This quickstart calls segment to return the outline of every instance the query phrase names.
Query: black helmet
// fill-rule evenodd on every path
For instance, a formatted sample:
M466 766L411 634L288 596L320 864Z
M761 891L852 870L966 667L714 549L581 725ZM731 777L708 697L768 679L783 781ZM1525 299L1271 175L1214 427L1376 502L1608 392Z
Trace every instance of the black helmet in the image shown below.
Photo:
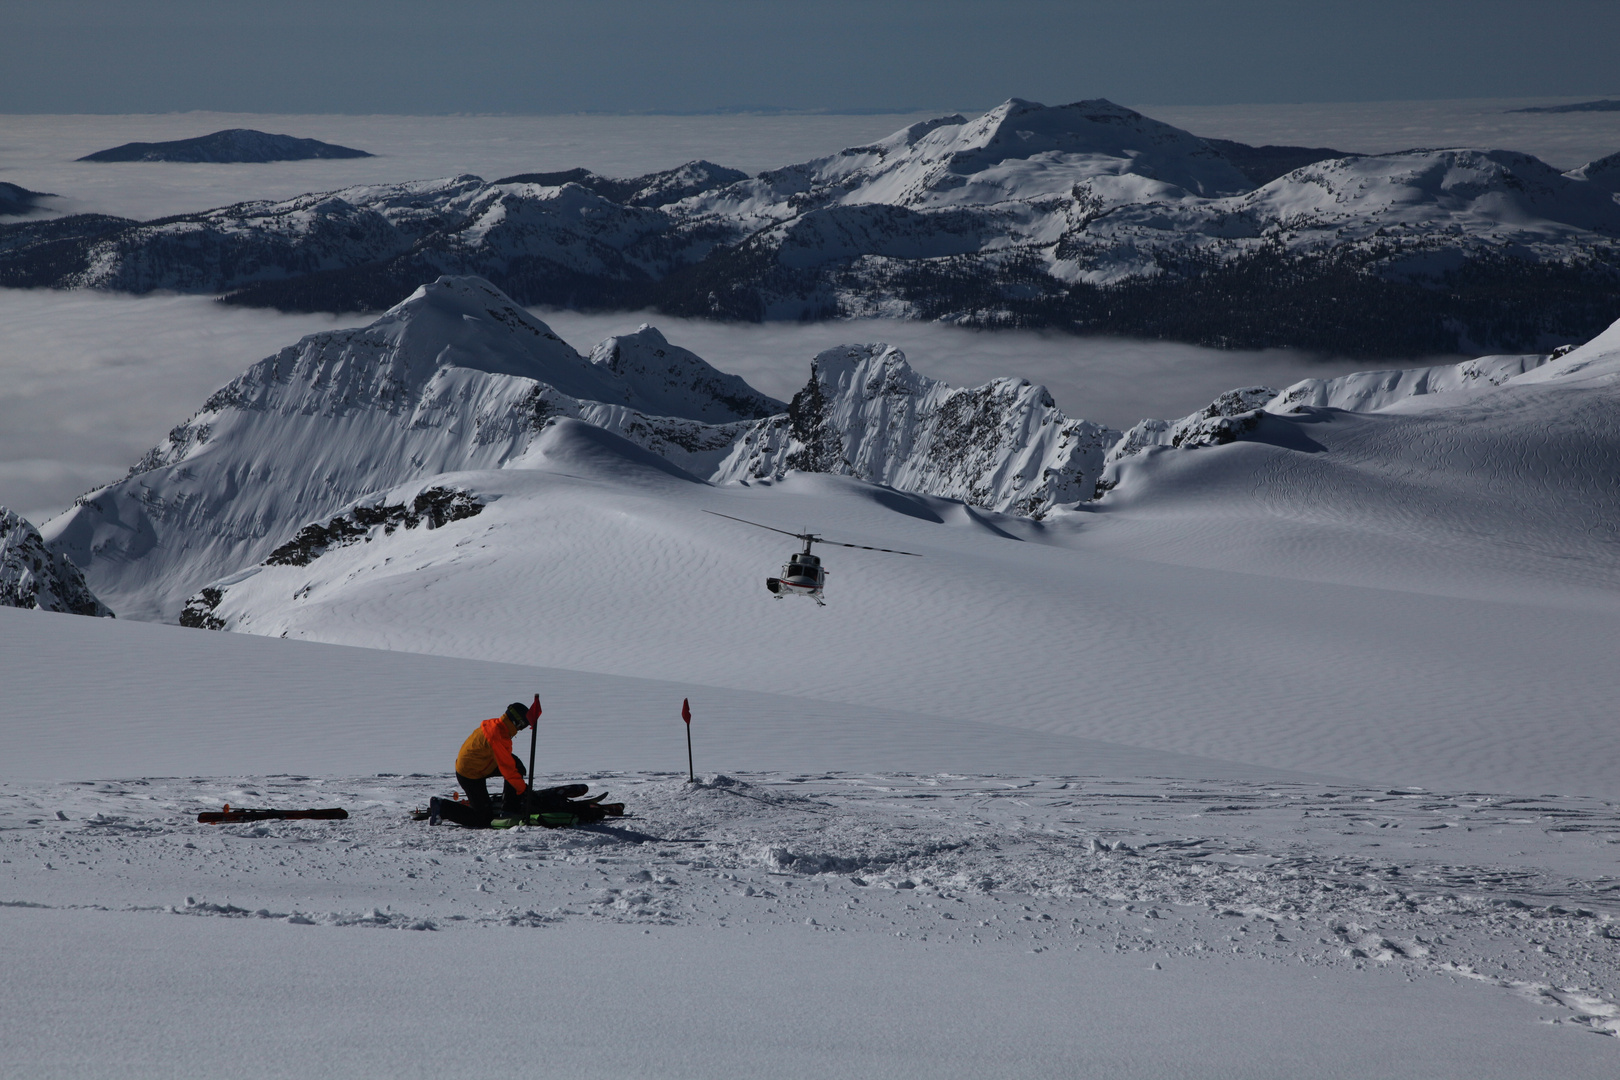
M529 707L520 702L514 702L507 707L505 714L505 718L512 720L519 731L528 726L528 711Z

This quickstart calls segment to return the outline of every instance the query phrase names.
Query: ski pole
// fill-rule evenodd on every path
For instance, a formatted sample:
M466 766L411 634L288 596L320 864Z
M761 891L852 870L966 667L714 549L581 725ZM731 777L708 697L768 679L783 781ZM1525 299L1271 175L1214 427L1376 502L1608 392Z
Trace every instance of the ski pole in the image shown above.
M695 783L695 773L692 762L691 727L691 713L688 699L683 699L682 716L686 730L686 738L688 747L689 767L689 783Z
M529 815L533 812L533 801L532 796L534 791L538 719L541 711L539 705L538 695L536 695L534 706L535 715L530 724L531 732L531 742L528 779L523 802L525 824L527 824Z

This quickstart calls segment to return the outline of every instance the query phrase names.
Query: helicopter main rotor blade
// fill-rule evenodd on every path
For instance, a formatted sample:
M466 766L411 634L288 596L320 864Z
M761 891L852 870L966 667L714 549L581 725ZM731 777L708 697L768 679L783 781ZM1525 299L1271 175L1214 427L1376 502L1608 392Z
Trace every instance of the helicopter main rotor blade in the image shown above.
M920 553L916 553L863 545L859 545L833 541L829 541L818 538L814 542L857 549L899 554L918 557L922 557Z
M773 531L802 540L806 538L808 534L799 534L739 518L711 511L705 510L703 512L731 520L752 525L769 531Z

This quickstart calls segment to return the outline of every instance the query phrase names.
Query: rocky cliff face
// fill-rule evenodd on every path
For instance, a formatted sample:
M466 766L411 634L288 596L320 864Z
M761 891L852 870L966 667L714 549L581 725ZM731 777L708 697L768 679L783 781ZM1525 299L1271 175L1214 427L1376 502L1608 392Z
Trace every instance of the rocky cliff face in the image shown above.
M976 388L954 388L913 371L901 350L882 344L828 349L814 358L809 383L795 397L786 416L762 421L739 439L735 451L713 475L716 480L780 477L789 469L847 475L907 491L959 499L974 506L1039 518L1057 505L1089 499L1108 449L1121 435L1116 430L1064 416L1045 388L1021 379L998 379Z
M0 606L112 618L113 612L90 591L79 568L61 554L48 550L39 532L27 520L0 506Z

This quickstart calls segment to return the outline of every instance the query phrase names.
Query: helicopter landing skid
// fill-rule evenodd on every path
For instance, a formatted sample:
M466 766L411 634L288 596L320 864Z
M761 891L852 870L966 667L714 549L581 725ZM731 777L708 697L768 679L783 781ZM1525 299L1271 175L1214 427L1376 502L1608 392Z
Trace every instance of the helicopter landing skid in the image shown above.
M819 589L811 589L801 585L794 585L779 578L767 578L767 588L778 601L789 595L800 595L807 596L814 600L818 606L826 606L825 602Z

